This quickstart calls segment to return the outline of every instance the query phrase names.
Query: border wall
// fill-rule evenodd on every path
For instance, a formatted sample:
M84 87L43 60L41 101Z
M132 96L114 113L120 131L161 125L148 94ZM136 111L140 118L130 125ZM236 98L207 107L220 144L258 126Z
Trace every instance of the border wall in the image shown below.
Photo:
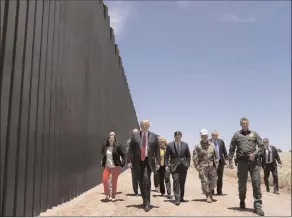
M114 31L110 26L110 20L107 8L101 0L0 0L0 100L1 104L0 201L0 216L36 216L50 208L67 201L77 196L95 186L101 182L100 148L109 132L114 131L121 143L125 145L132 129L138 127L137 117L129 90L118 47L115 43Z

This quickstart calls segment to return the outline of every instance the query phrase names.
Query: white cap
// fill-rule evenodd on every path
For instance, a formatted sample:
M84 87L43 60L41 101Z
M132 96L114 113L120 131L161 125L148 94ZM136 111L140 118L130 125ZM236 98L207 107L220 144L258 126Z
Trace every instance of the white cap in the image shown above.
M208 131L206 129L202 129L200 132L201 137L203 135L208 135Z

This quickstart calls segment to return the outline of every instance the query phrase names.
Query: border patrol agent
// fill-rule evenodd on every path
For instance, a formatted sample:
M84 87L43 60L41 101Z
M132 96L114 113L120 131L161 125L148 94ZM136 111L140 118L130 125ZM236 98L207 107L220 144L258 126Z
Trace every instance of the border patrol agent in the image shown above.
M248 172L250 172L253 190L254 204L254 212L260 216L264 216L264 213L262 209L262 195L260 183L260 167L258 161L264 150L264 146L261 138L256 131L249 130L249 122L247 118L241 118L240 123L242 130L235 132L231 140L229 152L229 165L232 170L233 168L233 157L236 149L237 169L238 185L240 204L240 208L245 209L246 189L247 182L248 178Z

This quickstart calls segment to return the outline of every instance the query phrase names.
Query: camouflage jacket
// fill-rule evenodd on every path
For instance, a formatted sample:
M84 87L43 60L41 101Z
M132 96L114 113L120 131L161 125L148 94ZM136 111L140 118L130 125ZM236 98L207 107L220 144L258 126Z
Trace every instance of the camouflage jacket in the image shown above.
M200 144L196 145L194 150L193 153L193 162L196 169L199 170L202 168L209 166L213 166L216 168L217 168L219 163L218 158L217 152L215 148L213 143L211 142L203 143L205 142L201 141Z

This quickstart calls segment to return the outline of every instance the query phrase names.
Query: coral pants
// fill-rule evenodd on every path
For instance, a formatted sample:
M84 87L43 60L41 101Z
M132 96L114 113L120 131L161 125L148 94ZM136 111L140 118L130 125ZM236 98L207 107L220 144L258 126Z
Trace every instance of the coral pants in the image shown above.
M117 183L118 177L120 173L120 167L116 167L112 168L105 167L103 171L102 178L104 189L104 193L107 195L111 194L110 193L109 185L108 182L109 176L111 173L112 177L112 197L114 198L116 195L117 187Z

